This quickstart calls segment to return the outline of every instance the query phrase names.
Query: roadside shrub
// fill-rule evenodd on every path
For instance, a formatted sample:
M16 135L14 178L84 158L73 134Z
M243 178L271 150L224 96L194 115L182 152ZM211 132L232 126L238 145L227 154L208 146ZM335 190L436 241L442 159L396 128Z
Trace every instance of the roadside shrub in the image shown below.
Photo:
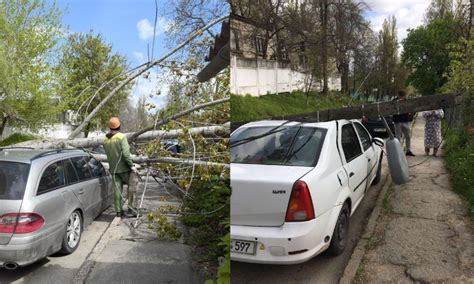
M218 266L218 258L222 257L226 258L229 253L229 249L228 244L222 244L228 241L225 237L229 231L229 225L230 191L228 179L222 179L218 176L214 176L207 182L202 181L198 184L193 185L193 199L185 198L184 201L182 220L185 225L191 228L190 244L198 251L195 255L196 261L200 263L201 268L205 273L207 277L214 277L214 273L213 268Z
M444 148L446 156L445 161L446 166L450 173L454 191L455 191L465 197L469 203L470 207L470 216L474 219L474 141L474 133L470 133L467 129L455 129L448 131Z

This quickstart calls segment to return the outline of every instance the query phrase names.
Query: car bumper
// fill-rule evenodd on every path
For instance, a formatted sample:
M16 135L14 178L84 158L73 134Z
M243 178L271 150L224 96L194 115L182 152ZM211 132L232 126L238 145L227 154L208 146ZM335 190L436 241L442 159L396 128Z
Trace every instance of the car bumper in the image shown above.
M6 263L12 262L16 263L20 266L24 266L33 263L58 251L61 247L63 232L63 226L47 231L48 232L43 231L33 235L14 235L8 245L0 245L0 268Z
M231 238L234 240L240 240L256 242L256 253L253 255L231 252L231 260L236 261L255 263L276 264L295 264L304 262L321 253L329 247L330 241L334 228L333 215L340 210L340 205L318 217L312 220L304 222L285 223L279 227L257 227L249 226L231 225Z

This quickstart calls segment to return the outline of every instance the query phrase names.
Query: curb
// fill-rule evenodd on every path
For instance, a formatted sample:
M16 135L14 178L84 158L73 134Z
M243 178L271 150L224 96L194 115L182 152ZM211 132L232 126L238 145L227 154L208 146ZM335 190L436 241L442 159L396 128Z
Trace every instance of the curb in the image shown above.
M121 233L117 229L122 219L116 216L112 221L107 227L102 235L97 242L94 247L85 260L79 269L74 278L72 283L76 284L81 283L86 283L86 280L95 263L95 261L102 252L108 242L113 239L116 239L118 234L116 233Z
M358 242L354 250L341 278L339 282L341 284L348 284L352 283L356 275L366 251L366 246L368 241L373 234L377 221L381 211L383 201L386 195L388 190L393 184L389 171L387 174L387 178L377 199L376 204L372 212L366 227L364 233ZM416 113L412 122L410 132L411 134L415 124L418 113ZM400 141L403 148L404 142Z
M349 284L353 282L366 251L366 246L368 241L372 235L375 229L376 224L382 208L382 204L388 190L392 185L392 181L391 177L389 173L387 173L387 178L377 199L376 204L370 216L369 220L362 236L359 240L354 250L341 278L339 282L341 284Z

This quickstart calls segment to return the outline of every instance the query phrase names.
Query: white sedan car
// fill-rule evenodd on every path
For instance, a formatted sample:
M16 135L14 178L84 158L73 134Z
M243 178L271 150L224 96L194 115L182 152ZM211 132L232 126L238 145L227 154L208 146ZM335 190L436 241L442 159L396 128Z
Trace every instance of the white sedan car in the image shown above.
M370 185L380 182L383 140L379 138L373 138L359 121L339 120L319 123L305 123L282 121L262 121L249 123L238 128L231 135L231 259L235 261L276 264L292 264L305 262L328 248L335 255L342 253L346 246L349 229L349 219L360 203Z

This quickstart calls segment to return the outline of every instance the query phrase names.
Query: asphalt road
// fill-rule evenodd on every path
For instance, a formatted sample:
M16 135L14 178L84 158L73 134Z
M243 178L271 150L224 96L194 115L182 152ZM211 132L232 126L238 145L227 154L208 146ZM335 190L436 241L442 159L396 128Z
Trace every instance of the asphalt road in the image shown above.
M0 283L72 283L74 277L83 263L98 241L114 217L113 208L110 207L91 223L85 230L82 235L79 247L73 254L65 256L55 255L46 258L28 266L19 268L15 270L11 271L0 268Z
M343 254L335 257L324 252L309 261L302 264L292 265L268 265L234 262L231 263L231 267L232 283L269 283L273 284L282 283L338 283L358 241L363 234L370 215L375 205L378 196L387 178L388 169L385 158L383 162L382 175L382 180L376 185L370 187L363 200L350 220L350 238L348 241L348 246Z

